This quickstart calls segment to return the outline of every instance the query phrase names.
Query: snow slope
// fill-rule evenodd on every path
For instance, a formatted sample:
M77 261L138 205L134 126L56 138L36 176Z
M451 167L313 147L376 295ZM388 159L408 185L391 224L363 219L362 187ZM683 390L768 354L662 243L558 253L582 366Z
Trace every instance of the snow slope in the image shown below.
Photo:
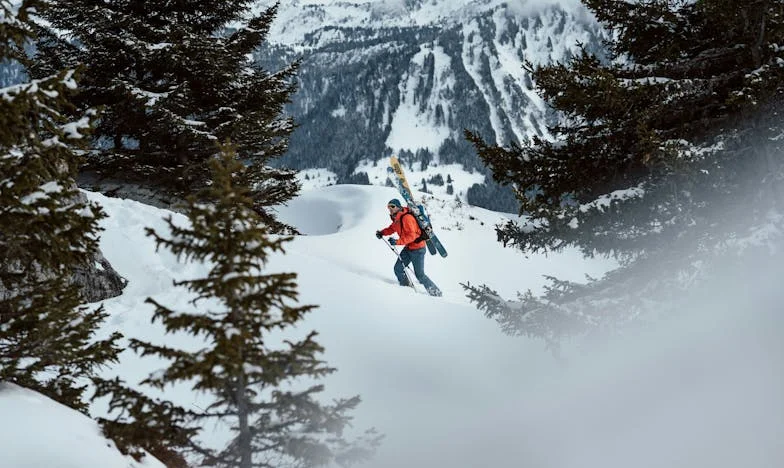
M287 255L276 258L269 267L276 271L297 271L302 302L321 306L308 318L303 330L316 329L326 350L325 359L340 371L327 381L327 394L337 396L361 395L364 401L356 415L356 429L375 427L388 436L383 451L393 465L399 461L396 454L410 458L403 447L424 451L429 440L411 434L407 426L416 419L436 435L444 413L462 402L505 391L502 382L520 385L520 375L507 372L521 353L545 354L539 345L501 335L496 325L482 316L465 298L459 282L489 282L503 294L512 295L520 288L540 289L545 273L580 279L585 272L595 275L607 268L603 262L584 262L575 252L552 258L536 257L526 260L521 254L503 248L495 240L493 225L506 217L486 210L455 205L451 200L430 200L431 214L441 239L450 251L448 258L429 256L425 263L428 274L442 289L446 297L438 299L398 286L391 271L395 258L387 246L374 237L374 231L389 224L386 201L399 196L395 190L383 187L341 185L307 191L280 210L281 218L296 225L304 234L289 245ZM187 337L168 337L149 323L151 309L144 301L149 295L167 306L188 307L189 297L171 286L172 279L198 275L204 266L179 264L166 250L155 255L153 242L143 235L146 225L162 230L166 212L134 202L89 194L90 198L102 204L108 212L101 244L105 255L130 282L122 296L104 302L111 315L111 326L130 336L189 346L193 342ZM124 354L121 375L130 382L137 382L161 364L149 358L139 359L129 352ZM186 404L203 405L185 387L167 393ZM211 428L205 436L221 443L223 428ZM472 417L479 417L485 410L478 404ZM185 222L181 215L173 215L180 222Z
M305 234L289 244L288 253L271 260L271 271L297 271L302 303L320 305L294 334L317 330L328 362L339 370L326 380L325 398L360 394L364 402L354 414L356 431L373 426L387 437L369 468L494 467L624 468L629 467L776 467L784 465L784 412L783 395L780 295L764 295L777 288L778 271L759 276L770 281L743 295L715 295L693 313L618 340L568 350L565 364L556 362L537 342L507 336L465 300L459 282L486 283L508 297L525 288L541 291L544 274L579 280L586 273L596 277L611 266L608 261L585 261L574 253L527 257L497 244L492 226L505 216L435 198L428 201L433 220L450 254L446 259L430 256L426 260L427 273L445 291L445 298L433 298L396 285L391 269L394 256L372 233L387 222L385 203L397 194L389 188L345 185L310 190L279 211L283 219L297 225ZM134 202L89 194L90 198L102 204L109 215L101 241L105 256L131 282L122 296L104 302L111 316L105 332L118 329L127 335L184 346L196 345L189 337L165 336L149 322L151 310L143 301L148 295L169 306L187 307L188 297L170 286L172 279L200 275L205 266L180 264L166 251L157 252L142 231L147 225L161 230L166 212ZM0 466L41 466L25 434L4 421L20 398L3 393L0 402L6 448L24 442L26 448L0 454ZM135 383L162 364L125 353L121 366L112 371ZM204 405L204 397L191 394L188 388L170 388L166 395L186 405ZM69 455L54 430L36 435L38 443ZM225 440L225 427L206 427L203 437L216 445ZM45 421L60 421L55 408ZM86 457L82 466L97 466Z
M0 383L0 465L4 468L40 468L44 467L69 468L163 468L164 465L151 457L145 457L141 462L137 462L130 457L124 456L118 451L112 442L103 437L97 424L89 418L79 413L37 393L19 387L12 384Z

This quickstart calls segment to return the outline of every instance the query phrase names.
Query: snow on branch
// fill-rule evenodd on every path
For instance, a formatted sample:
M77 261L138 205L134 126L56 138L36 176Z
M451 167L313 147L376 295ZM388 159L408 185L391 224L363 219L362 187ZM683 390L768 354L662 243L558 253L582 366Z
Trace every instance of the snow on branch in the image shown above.
M583 213L593 209L604 211L610 207L613 202L618 202L636 198L640 198L644 196L645 192L641 184L636 187L614 191L608 194L602 195L590 202L579 206L579 211Z

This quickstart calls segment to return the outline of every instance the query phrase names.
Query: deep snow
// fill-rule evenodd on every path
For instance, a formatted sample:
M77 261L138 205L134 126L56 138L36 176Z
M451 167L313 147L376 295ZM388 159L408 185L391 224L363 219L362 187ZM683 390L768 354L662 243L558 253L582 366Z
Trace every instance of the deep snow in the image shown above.
M288 254L272 258L271 271L297 271L302 303L320 305L293 334L317 330L328 362L339 370L326 380L325 398L359 394L364 401L354 415L357 432L373 426L387 436L375 459L367 467L620 467L779 467L784 460L781 438L784 433L781 320L777 282L781 271L762 272L752 281L738 279L746 294L711 293L681 318L663 321L645 330L599 345L567 346L566 363L555 361L540 342L505 336L464 298L459 282L486 283L508 298L527 287L540 292L545 274L578 280L586 273L598 277L612 262L582 259L575 253L526 257L497 243L492 226L508 216L480 209L456 205L452 199L428 199L432 218L450 254L447 258L427 256L427 273L445 292L445 298L433 298L396 285L392 272L393 255L372 233L387 224L386 201L397 195L391 188L359 186L335 186L309 190L280 211L281 217L306 233L288 245ZM104 329L173 345L198 346L190 337L166 336L150 322L151 308L142 302L149 296L169 306L188 307L188 296L171 285L172 279L200 275L204 265L183 265L166 251L155 252L153 242L142 234L146 225L162 230L167 212L130 201L87 194L107 210L101 244L106 256L130 282L122 296L103 302L112 316ZM18 389L0 392L0 466L110 466L125 460L114 451L107 460L94 458L106 444L90 421ZM160 367L161 362L124 353L122 364L111 371L134 383ZM168 389L166 395L185 405L203 405L206 398L181 387ZM225 427L207 427L203 436L217 445L225 438Z

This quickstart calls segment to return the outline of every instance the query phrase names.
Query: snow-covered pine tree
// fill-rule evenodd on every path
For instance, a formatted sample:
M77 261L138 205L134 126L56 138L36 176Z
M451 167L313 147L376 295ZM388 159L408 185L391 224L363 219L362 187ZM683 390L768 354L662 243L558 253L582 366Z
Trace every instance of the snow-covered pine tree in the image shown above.
M784 3L780 1L703 0L699 1L661 0L630 2L610 0L583 0L610 32L608 44L611 60L604 61L586 52L566 63L533 68L538 91L564 118L550 129L556 141L534 138L520 146L504 148L485 143L477 134L466 132L497 181L515 187L521 211L532 219L525 227L512 222L498 229L499 239L528 252L548 251L576 245L586 255L610 255L619 260L622 267L585 286L555 280L544 296L521 295L518 301L507 304L486 287L468 287L469 294L487 314L498 319L507 331L549 337L584 330L587 323L601 323L616 312L627 318L646 312L650 299L663 292L671 296L688 288L711 270L703 254L710 253L717 259L732 253L736 240L749 236L749 231L779 218L781 207L780 185L783 177L781 135L784 131L781 115L784 79ZM732 227L726 222L745 210L746 222Z
M220 420L230 425L234 437L224 449L216 450L192 440L191 449L203 457L203 464L226 467L277 466L316 466L336 461L343 464L368 455L376 441L372 434L356 443L346 442L341 435L350 418L345 414L359 403L359 397L336 401L333 405L323 405L314 398L324 387L315 383L303 389L291 384L317 380L335 371L316 356L324 350L315 340L315 331L300 339L285 340L279 347L274 344L316 306L296 306L298 294L295 273L265 273L266 265L272 254L284 252L284 244L292 239L271 234L254 210L251 191L245 184L247 168L237 158L232 148L225 147L220 156L209 161L213 176L211 184L197 197L189 197L186 212L191 224L179 227L169 219L171 236L147 230L160 247L165 247L186 261L204 262L211 266L208 276L174 283L193 293L193 310L174 310L149 298L155 309L154 320L162 322L168 332L186 332L204 339L204 346L194 352L133 340L130 346L143 355L157 355L172 362L168 367L148 377L143 383L160 388L179 381L192 384L194 390L212 395L215 400L202 411L194 411L192 415L199 428L214 420Z
M266 38L278 7L273 7L246 21L254 0L184 0L173 2L114 0L99 2L80 0L65 2L47 0L41 14L57 32L48 31L44 40L38 41L35 74L40 77L62 67L84 64L81 92L75 100L77 111L100 106L103 110L84 172L149 189L165 202L173 203L202 186L210 178L206 160L213 155L216 142L231 140L236 146L238 155L251 167L245 175L254 191L254 206L266 224L280 228L268 207L285 202L296 195L298 187L293 171L271 168L268 163L285 152L294 123L281 113L294 89L293 78L298 64L294 64L274 73L266 72L254 62L251 54Z
M9 381L37 391L75 409L86 411L87 406L82 397L89 377L94 376L99 367L116 360L118 334L104 340L97 340L94 335L106 316L102 308L83 308L78 286L71 281L73 269L93 260L97 247L98 220L104 215L98 206L80 202L74 179L77 171L79 143L90 128L94 116L88 112L75 121L65 119L62 110L68 106L67 98L76 86L75 70L64 70L47 77L0 89L0 381ZM0 59L24 61L23 47L33 36L30 18L37 2L28 0L17 6L6 0L0 0Z

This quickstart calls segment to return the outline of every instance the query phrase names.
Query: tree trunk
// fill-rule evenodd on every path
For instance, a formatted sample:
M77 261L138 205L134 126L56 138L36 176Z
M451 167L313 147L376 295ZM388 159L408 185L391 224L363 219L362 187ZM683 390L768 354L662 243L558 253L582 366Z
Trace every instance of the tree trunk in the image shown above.
M248 402L245 390L246 384L244 373L241 372L236 389L236 397L239 421L239 434L238 445L240 453L240 468L252 468L252 451L251 436L249 426Z

